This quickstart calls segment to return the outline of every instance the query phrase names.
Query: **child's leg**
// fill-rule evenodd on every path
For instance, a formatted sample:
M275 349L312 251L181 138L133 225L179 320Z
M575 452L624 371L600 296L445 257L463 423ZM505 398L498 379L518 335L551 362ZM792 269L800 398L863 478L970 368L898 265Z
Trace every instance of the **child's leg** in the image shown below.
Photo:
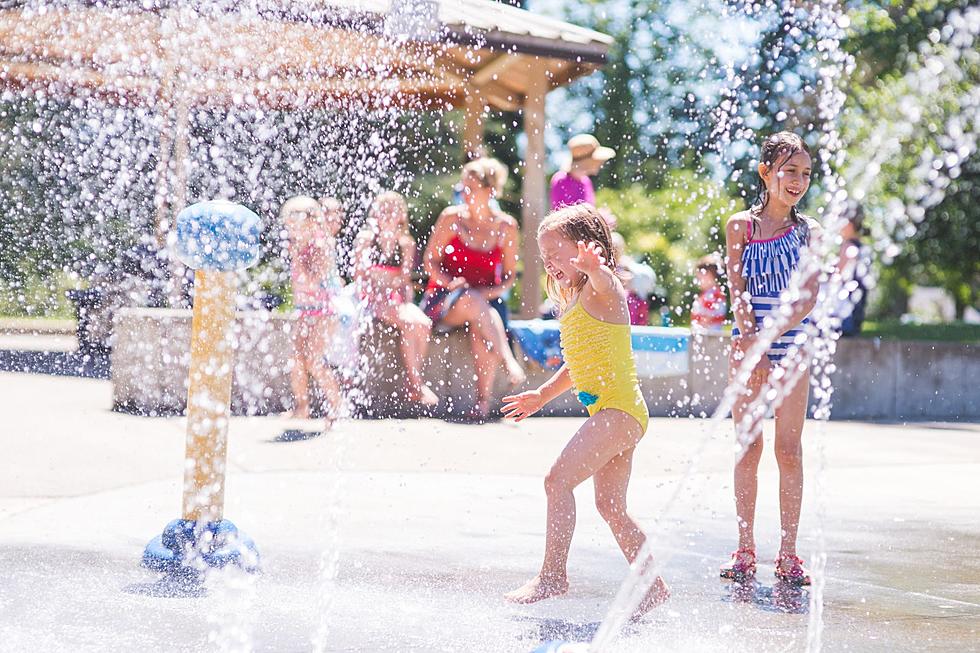
M565 447L545 479L545 488L547 496L547 524L544 560L539 574L522 587L506 595L507 599L520 603L530 603L567 592L566 562L576 519L576 508L573 489L621 453L634 447L642 435L641 427L632 416L618 410L602 410L587 421Z
M735 464L734 481L735 499L739 530L739 549L754 550L754 520L757 496L758 476L758 467L763 449L762 420L760 416L750 414L750 405L757 398L766 379L766 375L754 371L748 382L746 390L736 399L732 410L737 440L745 446L744 456Z
M594 474L595 502L600 514L609 526L627 560L632 564L635 560L646 539L645 535L627 511L626 500L628 486L635 447L620 453ZM657 577L646 596L634 612L633 617L637 618L668 599L670 595L670 590L662 577ZM649 564L650 560L646 560L643 564Z
M399 327L402 336L401 348L412 399L426 405L434 405L438 403L438 398L425 384L422 375L431 329L431 321L418 307L410 303L403 303L394 309L394 323Z
M803 376L790 391L776 411L776 427L775 450L780 476L780 514L782 535L779 555L796 555L796 542L802 502L803 482L802 452L801 437L806 415L809 386L809 374Z
M646 536L627 512L626 497L635 446L619 454L594 473L595 502L599 513L609 526L617 542L628 561L632 564Z
M294 407L290 414L294 417L305 418L309 416L309 398L308 379L307 356L309 348L308 338L309 334L309 329L304 317L298 317L294 323L292 336L293 350L293 364L290 374L290 379L294 402Z
M324 358L327 351L328 343L332 342L334 324L332 318L324 316L318 319L317 327L311 337L308 358L308 363L313 377L316 381L326 403L326 422L328 427L339 415L341 400L341 390L336 377Z

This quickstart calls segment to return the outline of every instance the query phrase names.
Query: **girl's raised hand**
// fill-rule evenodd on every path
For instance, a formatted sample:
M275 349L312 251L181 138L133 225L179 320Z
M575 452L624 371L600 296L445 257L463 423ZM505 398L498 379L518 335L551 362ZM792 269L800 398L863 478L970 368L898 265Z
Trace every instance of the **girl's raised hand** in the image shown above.
M539 390L532 390L503 398L504 405L501 411L505 417L514 419L514 421L520 421L532 415L540 410L545 403Z
M577 245L578 249L578 256L570 260L571 265L581 272L590 276L601 270L609 271L606 258L603 254L601 246L594 242L587 243L583 241L578 241Z

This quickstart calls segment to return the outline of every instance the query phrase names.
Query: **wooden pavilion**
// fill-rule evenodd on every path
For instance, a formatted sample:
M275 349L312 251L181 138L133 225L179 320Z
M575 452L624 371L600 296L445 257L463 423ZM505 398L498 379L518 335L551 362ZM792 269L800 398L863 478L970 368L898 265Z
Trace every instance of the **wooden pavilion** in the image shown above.
M546 210L545 146L546 96L552 90L596 69L604 63L611 37L492 0L75 0L4 3L0 13L0 88L34 94L99 96L109 102L153 106L164 117L157 174L159 227L165 234L171 214L185 202L186 182L183 173L188 152L188 112L198 106L264 106L282 109L338 106L337 102L354 100L370 106L441 110L464 109L463 143L471 158L482 150L484 116L488 108L521 112L527 140L522 203L524 277L522 298L540 297L540 269L533 235ZM536 302L527 302L524 313L536 311Z

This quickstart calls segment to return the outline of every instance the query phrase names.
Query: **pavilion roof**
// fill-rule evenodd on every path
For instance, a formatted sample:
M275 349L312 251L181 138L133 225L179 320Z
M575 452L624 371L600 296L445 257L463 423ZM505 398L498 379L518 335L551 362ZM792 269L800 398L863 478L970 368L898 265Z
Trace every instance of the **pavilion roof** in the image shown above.
M117 0L49 2L26 2L0 9L0 87L55 93L89 93L141 104L180 92L190 105L255 105L279 108L329 107L343 101L428 108L458 107L476 93L495 108L513 110L523 105L535 69L543 68L552 88L594 71L604 61L612 37L491 0L298 0L293 2L220 0L132 2Z

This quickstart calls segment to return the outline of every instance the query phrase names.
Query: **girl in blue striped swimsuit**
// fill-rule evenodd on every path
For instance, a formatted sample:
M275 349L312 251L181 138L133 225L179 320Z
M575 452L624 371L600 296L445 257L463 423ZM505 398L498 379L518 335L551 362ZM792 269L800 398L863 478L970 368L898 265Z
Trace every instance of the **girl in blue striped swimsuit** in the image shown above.
M756 570L754 523L759 464L763 447L760 415L749 415L749 408L784 356L796 356L796 346L807 337L802 328L817 299L816 276L794 293L789 281L800 263L801 251L819 231L817 224L799 213L797 206L810 184L811 160L808 148L800 137L787 131L768 137L763 145L758 170L761 182L759 199L749 210L733 215L726 227L728 277L735 322L732 337L731 375L734 379L744 356L752 349L760 332L775 323L781 311L788 311L788 322L754 370L732 409L737 435L746 451L735 467L734 483L739 529L739 547L721 570L721 577L738 581L752 579ZM782 539L774 573L780 580L798 585L809 585L810 579L795 551L803 484L801 436L806 414L810 375L806 374L772 403L778 404L775 410L775 449L780 475L780 511Z

